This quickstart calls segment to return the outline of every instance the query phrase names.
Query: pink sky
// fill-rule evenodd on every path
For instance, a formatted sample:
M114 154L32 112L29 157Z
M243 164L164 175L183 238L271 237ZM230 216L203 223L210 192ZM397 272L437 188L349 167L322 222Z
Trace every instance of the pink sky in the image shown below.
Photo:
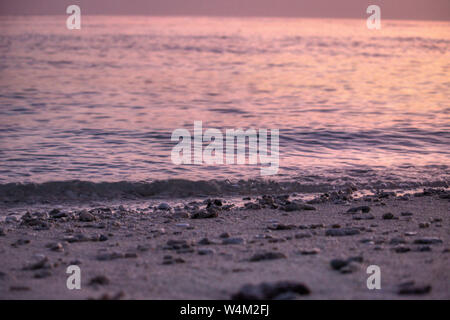
M450 20L450 0L0 0L0 14L26 15L31 14L65 14L65 8L71 4L80 4L83 14L137 14L160 15L215 15L238 16L287 16L310 17L359 18L366 18L365 10L369 4L375 4L380 6L382 11L382 18L391 19L417 19Z

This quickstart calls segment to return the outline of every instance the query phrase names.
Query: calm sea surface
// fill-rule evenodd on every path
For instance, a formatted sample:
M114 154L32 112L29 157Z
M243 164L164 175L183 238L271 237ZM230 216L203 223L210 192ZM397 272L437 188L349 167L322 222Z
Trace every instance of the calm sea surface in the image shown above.
M193 131L194 121L203 121L203 128L280 129L280 170L273 180L304 184L338 185L349 182L366 184L385 183L401 185L413 183L450 181L450 22L383 21L382 30L368 30L364 20L286 19L264 18L191 18L82 16L82 31L66 30L64 16L56 17L0 17L0 183L81 180L95 182L131 182L169 179L235 181L259 178L259 166L241 165L173 165L169 154L176 143L171 141L171 132L179 127Z

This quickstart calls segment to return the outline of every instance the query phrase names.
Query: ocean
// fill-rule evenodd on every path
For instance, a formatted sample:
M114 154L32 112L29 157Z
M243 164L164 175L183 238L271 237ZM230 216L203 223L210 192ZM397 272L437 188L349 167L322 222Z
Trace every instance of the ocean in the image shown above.
M66 30L66 16L40 17L0 17L0 193L21 192L87 194L113 194L115 189L134 195L153 195L168 191L178 195L288 191L310 192L330 190L350 185L362 188L403 188L423 186L448 186L450 179L450 22L400 21L382 20L382 30L368 30L365 20L190 17L112 16L82 16L82 30ZM175 129L193 130L194 121L202 121L203 129L214 128L224 131L230 128L279 129L279 169L276 175L260 177L260 165L175 165L171 160L171 151L176 144L170 137Z

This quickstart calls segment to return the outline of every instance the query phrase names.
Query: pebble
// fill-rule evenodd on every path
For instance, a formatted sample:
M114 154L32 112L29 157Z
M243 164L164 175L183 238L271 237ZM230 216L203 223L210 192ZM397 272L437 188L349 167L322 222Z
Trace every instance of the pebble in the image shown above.
M225 232L221 234L220 235L219 237L223 239L230 238L230 234L226 232Z
M318 248L313 248L311 249L303 249L299 251L300 254L305 255L314 255L320 253L321 250Z
M431 225L427 222L423 222L425 223L419 223L419 228L425 229L423 228L429 228L430 226Z
M294 237L297 239L309 238L313 236L312 235L308 233L298 233L300 234L296 234Z
M50 277L52 274L49 270L45 269L41 270L40 270L35 273L33 277L37 279L41 279Z
M0 228L0 236L6 236L6 231L2 228Z
M361 206L357 207L354 207L347 210L347 213L357 213L359 212L366 213L370 212L371 208L368 206Z
M405 253L410 251L412 250L408 247L401 246L394 248L394 251L397 253Z
M64 237L63 240L66 241L70 243L81 242L90 241L90 238L85 235L81 233L80 233L73 235Z
M330 265L332 269L340 271L342 273L350 273L356 271L358 268L356 264L353 263L355 262L362 263L363 261L363 257L361 256L354 256L356 257L351 257L347 259L334 259L330 261Z
M257 262L267 260L286 259L286 255L280 252L275 252L269 251L271 252L263 252L254 254L249 260L251 262Z
M393 245L404 244L406 243L406 240L402 238L392 238L389 243L389 244Z
M202 209L198 211L197 211L191 215L191 219L201 219L214 218L218 217L218 210L214 209L215 208L211 207L207 209Z
M438 238L431 237L429 238L421 238L414 240L414 244L424 244L422 245L431 244L440 244L444 242L442 240Z
M410 212L403 212L402 211L401 216L411 216L414 214Z
M159 210L167 211L171 210L171 206L169 204L165 203L160 203L157 208Z
M343 228L341 229L328 229L325 234L327 236L350 236L360 234L360 232L358 229L352 228Z
M430 292L432 288L431 285L424 285L418 286L413 283L415 282L410 282L399 286L398 294L401 295L419 295L426 294Z
M163 264L166 265L177 264L181 263L185 263L185 260L181 258L175 258L175 259L171 256L167 255L169 256L164 256L163 260Z
M5 223L13 223L18 222L18 221L17 217L13 216L7 216L5 219Z
M198 254L201 255L211 255L215 254L215 250L208 248L199 248L197 251Z
M188 228L191 226L187 223L179 223L174 225L177 227L184 228Z
M211 245L216 243L212 241L207 238L203 238L197 242L199 243L197 244L204 245Z
M64 248L62 244L58 242L59 243L51 243L48 245L46 246L52 251L60 252L64 251Z
M83 210L79 215L79 220L83 222L91 222L95 220L95 216L90 213L86 210Z
M277 223L269 226L268 225L268 229L273 230L291 230L296 228L296 226L294 225L288 225Z
M390 220L394 219L395 216L391 213L386 213L382 215L382 219L386 220Z
M101 276L97 276L90 279L89 284L90 285L107 285L111 282L110 281L106 276L100 275Z
M267 300L278 299L282 298L285 294L289 293L293 293L299 295L306 295L310 294L310 290L305 284L297 282L289 281L281 281L273 283L262 283L257 285L249 284L242 286L240 290L236 293L231 296L231 300Z

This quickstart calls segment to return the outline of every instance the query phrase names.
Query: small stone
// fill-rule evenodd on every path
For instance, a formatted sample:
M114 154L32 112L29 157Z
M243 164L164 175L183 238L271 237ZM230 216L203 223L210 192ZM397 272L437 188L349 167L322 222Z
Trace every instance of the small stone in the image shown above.
M179 223L174 225L177 227L184 228L188 228L191 226L187 223Z
M171 206L169 204L165 203L160 203L157 208L159 210L167 211L171 210Z
M211 255L215 254L215 251L213 249L205 248L199 248L197 251L198 254L201 255Z
M401 216L411 216L414 214L410 212L403 212L402 211Z
M349 261L349 263L341 268L340 267L339 272L343 274L347 274L355 272L360 269L359 268L358 265L357 265L351 261Z
M111 282L110 281L106 276L100 275L101 276L97 276L91 279L90 278L89 285L107 285Z
M6 231L2 228L0 228L0 236L6 236Z
M339 259L334 259L330 261L330 263L331 267L335 270L339 270L348 264L348 262L347 260Z
M402 285L401 284L397 294L401 295L419 295L426 294L430 292L432 288L431 285L426 285L418 286L416 285L412 282Z
M431 237L429 238L421 238L414 240L414 244L420 244L424 245L431 244L442 244L443 242L442 240L438 238Z
M303 283L287 281L280 281L275 283L262 283L257 285L249 284L244 285L237 293L233 294L231 298L234 300L271 300L281 296L281 295L289 293L294 293L300 295L307 295L310 293L310 289L305 285Z
M64 248L62 244L58 242L59 243L53 243L49 245L50 250L58 252L60 252L64 251Z
M227 245L242 244L246 241L242 238L226 238L228 239L223 239L222 244Z
M43 269L44 270L40 270L34 274L34 278L39 279L47 278L51 276L52 274L49 270Z
M18 239L17 241L12 244L10 244L14 247L16 247L28 244L31 242L29 239Z
M252 256L249 260L251 262L257 262L266 260L270 260L283 259L287 257L283 253L277 252L263 252L261 253L257 253Z
M288 225L277 223L269 226L268 225L268 229L271 230L291 230L296 228L296 226L294 225Z
M202 238L199 242L198 240L198 244L203 245L208 245L215 244L215 243L207 238Z
M389 243L389 244L394 245L403 244L407 243L405 242L407 241L402 238L392 238Z
M91 222L95 220L95 216L90 213L86 210L83 210L79 215L79 220L83 222Z
M425 223L419 223L419 228L425 229L423 228L429 228L430 226L431 225L427 222L423 222Z
M5 223L13 223L18 222L18 221L17 217L13 216L7 216L5 219Z
M281 207L279 208L281 209L288 212L306 210L316 210L316 208L310 205L305 204L298 202L294 202L294 201Z
M368 206L361 206L357 207L354 207L347 210L347 213L357 213L359 212L366 213L370 212L371 208Z
M410 251L412 250L408 247L401 246L394 248L394 251L397 253L405 253Z
M79 233L71 236L67 236L63 238L63 240L69 242L69 243L82 242L90 241L90 238L85 235L81 233Z
M226 232L225 232L221 234L220 235L219 237L223 239L230 238L230 234Z
M394 219L394 215L391 213L385 213L384 215L383 213L382 219L386 220L390 220Z
M191 219L201 219L214 218L218 217L218 210L217 210L212 207L209 207L211 208L199 210L194 213L191 215Z
M311 234L307 233L301 233L297 234L294 236L296 239L311 238L312 236Z
M314 255L320 253L321 250L318 248L313 248L311 249L304 249L300 250L300 254L305 255Z
M360 232L358 229L352 228L343 228L341 229L328 229L325 234L327 236L350 236L360 234Z

